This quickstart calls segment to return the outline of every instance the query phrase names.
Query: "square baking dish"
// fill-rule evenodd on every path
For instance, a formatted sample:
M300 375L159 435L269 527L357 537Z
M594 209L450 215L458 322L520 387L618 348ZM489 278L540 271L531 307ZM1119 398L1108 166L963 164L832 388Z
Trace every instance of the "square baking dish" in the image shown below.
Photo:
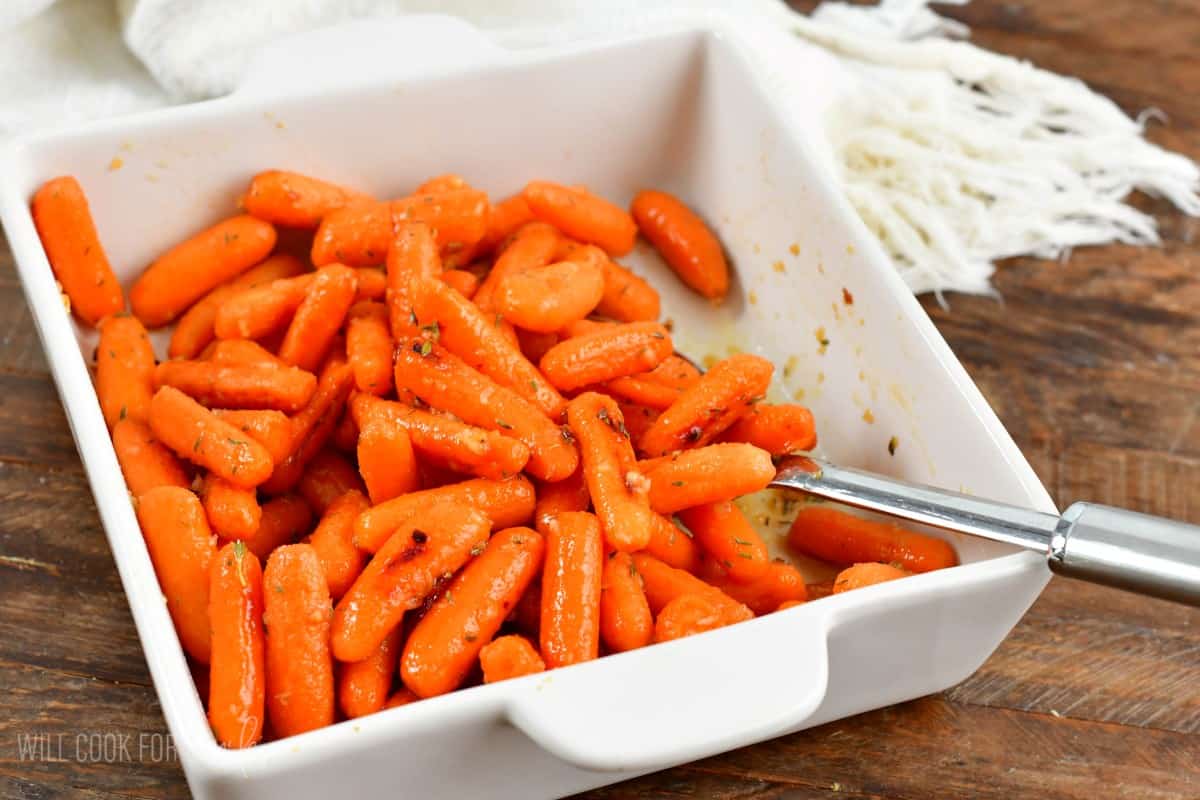
M533 50L507 51L462 22L442 17L410 17L388 22L358 23L298 37L261 54L240 91L229 97L30 138L12 145L1 161L0 212L133 613L156 689L193 793L200 798L292 797L326 800L351 790L356 797L533 798L568 794L941 690L965 678L986 660L1049 579L1043 558L984 541L954 538L963 566L832 597L725 629L540 675L469 689L239 752L220 748L211 733L147 554L89 377L94 332L77 327L65 311L27 208L35 188L54 175L74 174L87 190L102 240L125 286L162 250L232 210L250 175L265 168L295 169L387 196L400 195L429 175L453 170L500 198L535 176L585 185L621 204L648 185L676 192L713 223L736 265L737 282L721 309L687 294L654 256L639 250L629 261L659 287L681 351L700 358L746 349L774 360L782 394L812 407L826 456L838 462L1051 511L1051 500L987 404L840 193L813 138L817 108L783 104L769 92L741 22L720 17L677 18L639 36Z

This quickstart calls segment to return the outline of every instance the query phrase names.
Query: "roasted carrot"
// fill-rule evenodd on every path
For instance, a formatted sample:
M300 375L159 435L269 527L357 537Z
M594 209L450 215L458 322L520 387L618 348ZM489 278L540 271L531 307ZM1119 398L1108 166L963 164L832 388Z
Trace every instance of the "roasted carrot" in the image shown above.
M673 195L661 191L645 190L635 195L630 211L639 231L659 252L667 263L685 284L706 298L720 300L727 293L729 284L729 270L720 242L700 217Z
M270 455L262 445L241 433L237 428L221 419L181 392L165 385L153 397L149 414L150 427L155 437L178 455L210 470L216 475L244 488L253 488L267 479L271 475L272 465Z
M621 412L632 441L638 441L658 417L659 411L646 406L617 399L617 404Z
M910 572L924 572L958 565L958 559L953 547L945 541L886 522L865 519L827 506L811 504L801 508L788 533L788 545L795 550L833 564L848 565L864 562L879 562L893 564Z
M910 572L890 564L868 562L855 564L845 569L838 574L833 585L832 593L836 594L909 576Z
M272 730L278 737L286 737L329 725L334 721L334 681L329 642L331 602L319 559L311 545L298 544L279 547L268 558L264 574L264 621L266 628L267 711Z
M391 709L406 705L421 699L405 687L401 687L389 697L384 706L385 709Z
M357 471L346 459L333 450L326 448L315 455L306 466L296 488L316 515L324 515L332 502L351 490L365 494L365 488Z
M544 551L543 536L528 528L509 528L495 534L481 553L458 574L413 629L404 647L400 662L401 677L405 685L422 698L451 692L461 684L475 663L482 648L490 642L535 575L541 570Z
M513 276L542 267L552 262L561 239L560 234L553 226L539 222L532 222L517 229L511 240L498 255L491 270L479 286L473 299L477 306L486 314L496 310L494 302L496 291L505 280Z
M439 579L453 573L487 543L492 521L481 510L454 503L442 503L425 507L394 530L335 608L331 638L334 656L341 661L351 662L365 659L401 620L404 613L419 606L434 590Z
M480 281L473 273L460 269L447 269L438 277L468 299L472 299L478 288Z
M322 361L354 300L357 288L357 275L354 270L335 264L319 270L305 298L297 309L288 329L278 354L283 361L309 371L314 371Z
M75 177L65 176L47 181L36 193L32 202L33 220L54 275L70 302L70 311L86 324L94 326L105 317L125 309L125 298L98 236L86 196Z
M184 650L195 660L206 664L210 662L211 640L209 616L209 567L217 551L199 499L187 489L175 486L161 486L146 491L137 498L137 517L170 614Z
M462 188L415 194L393 201L390 205L393 229L407 222L413 221L427 223L434 231L439 248L443 254L454 254L471 248L485 235L490 207L487 195L483 192L467 186Z
M645 646L653 640L654 630L654 620L649 608L640 577L629 554L615 551L606 557L602 578L602 587L600 603L600 634L605 645L614 652L621 652Z
M681 393L692 386L700 380L701 374L697 368L684 358L676 355L670 355L651 370L641 374L622 377L609 381L605 386L606 390L618 397L660 411L669 407L676 401Z
M749 618L754 615L749 609L719 589L686 571L671 567L655 558L644 553L634 553L632 557L633 563L642 579L647 601L652 612L656 615L660 614L666 605L676 598L687 595L709 595L715 598L728 612L731 617L741 619Z
M388 281L385 269L377 267L362 267L355 269L356 285L355 302L376 301L381 301L385 298Z
M317 266L340 262L352 266L375 266L384 261L393 229L391 206L388 202L354 204L323 215L316 231L310 255L312 263Z
M326 577L330 595L335 602L343 596L364 568L366 556L353 545L354 523L358 516L370 507L364 495L356 489L349 489L329 503L321 512L322 517L307 541L316 551Z
M747 606L757 614L765 614L777 609L780 604L786 602L804 602L808 595L802 574L792 565L779 561L771 561L763 574L752 582L744 583L733 580L727 569L710 559L702 569L702 575L711 584L721 589L731 597Z
M606 317L626 322L657 320L661 310L661 301L658 292L646 281L627 268L606 258L602 265L605 283L605 291L595 311Z
M293 543L310 528L312 520L312 512L302 498L293 494L286 494L271 499L262 505L261 521L253 534L244 540L247 547L261 559L265 559L278 547Z
M738 507L728 499L692 507L679 511L679 517L692 533L696 542L709 558L723 567L732 581L745 584L755 582L766 573L770 564L770 557L766 544Z
M480 650L479 658L485 685L545 671L545 662L529 640L519 635L506 635L495 639Z
M288 456L291 439L291 422L285 414L276 410L238 410L216 409L213 412L217 417L234 426L247 436L263 445L271 457L273 463L280 463Z
M582 470L577 470L564 480L548 483L539 483L536 492L537 499L534 516L537 530L544 534L549 520L560 513L586 511L590 505L590 497L586 481Z
M408 432L404 427L382 416L369 418L361 425L357 448L359 470L368 491L372 504L377 505L393 498L417 490L420 480L416 458Z
M338 704L345 716L352 719L382 710L386 703L395 672L400 648L401 626L397 625L386 635L382 641L368 657L360 661L343 664L340 668L338 676Z
M555 387L563 391L569 391L621 377L637 374L652 369L673 353L673 345L669 332L661 324L650 322L638 322L618 325L561 341L544 355L539 365L542 372Z
M300 480L306 464L324 447L340 417L353 383L353 374L348 364L340 357L328 359L319 377L317 389L306 406L291 419L292 435L288 458L277 464L269 480L263 484L263 491L276 494L289 490Z
M486 231L479 243L479 250L483 253L491 253L524 225L535 220L522 194L517 194L491 206L487 221Z
M206 405L225 408L274 409L290 413L299 411L311 400L317 387L317 379L312 373L295 367L282 368L268 364L240 365L203 361L172 360L160 363L154 371L155 386L175 388Z
M216 311L213 324L216 337L223 339L260 339L285 328L305 298L316 277L316 273L306 273L239 290Z
M100 334L96 352L96 390L103 414L110 430L119 421L126 418L146 423L154 388L155 356L145 329L137 319L127 314L118 314L103 318L99 325Z
M597 245L612 255L624 255L632 249L638 230L632 217L622 209L584 189L565 186L544 181L533 181L526 186L522 193L534 216L553 225L565 234L577 240Z
M262 740L266 685L263 579L260 561L239 542L230 542L217 553L210 569L209 616L212 642L209 681L208 717L218 742L225 747L242 748L254 745Z
M158 258L139 278L130 291L130 303L135 314L148 327L159 327L168 323L215 287L238 275L266 258L276 243L276 232L270 224L246 215L225 220L179 244Z
M241 201L246 212L257 218L279 226L309 229L315 229L325 215L347 206L373 200L367 194L294 172L271 170L256 174Z
M222 540L248 539L254 536L259 527L262 516L262 510L258 503L255 491L237 486L210 474L205 478L201 492L202 503L212 531Z
M652 516L651 537L642 551L670 566L690 572L695 572L700 565L701 553L690 532L681 528L671 518L655 512Z
M750 410L766 393L773 371L772 363L763 358L747 354L738 354L715 363L700 380L685 390L673 404L663 412L639 442L640 450L650 456L660 456L677 450L708 444Z
M496 310L512 323L520 328L546 333L557 331L567 324L587 316L600 301L604 290L603 272L599 265L588 262L561 261L536 269L509 275L499 282L494 302Z
M758 491L766 487L775 476L775 468L768 453L751 445L736 443L712 445L641 463L640 467L651 482L649 497L651 507L660 513L671 513L698 506L730 499Z
M155 439L149 427L141 422L128 419L117 422L111 432L113 445L129 491L135 497L155 487L166 486L189 487L191 482L181 463L169 449Z
M750 443L767 451L776 457L794 452L812 450L817 441L814 419L810 410L803 406L792 404L771 405L760 403L738 420L720 437L721 441Z
M265 365L283 368L287 366L283 361L270 351L253 340L245 339L228 339L213 342L211 346L206 348L207 360L217 364L232 365Z
M600 618L600 600L602 580L604 539L597 518L585 512L566 512L554 516L547 527L540 632L541 652L547 666L551 669L594 659L599 655Z
M391 332L394 338L415 333L418 328L413 307L413 282L423 278L436 279L443 275L443 268L432 229L424 223L412 222L399 227L387 250L386 269L388 288L386 298L390 319Z
M655 623L654 642L664 642L712 630L753 617L749 610L732 609L707 592L702 594L686 594L675 598L668 602L659 613Z
M610 397L587 391L568 404L568 425L580 445L583 474L606 541L610 548L628 552L639 550L646 546L651 534L652 514L648 499L649 481L637 468L632 449L619 409Z

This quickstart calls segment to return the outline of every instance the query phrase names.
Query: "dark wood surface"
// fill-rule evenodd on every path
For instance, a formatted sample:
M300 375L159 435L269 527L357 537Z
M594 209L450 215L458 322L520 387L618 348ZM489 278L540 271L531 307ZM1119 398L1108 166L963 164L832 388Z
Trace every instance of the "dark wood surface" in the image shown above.
M589 798L1025 798L1197 798L1200 786L1200 612L1056 578L996 654L973 677L947 693L853 718L592 793ZM951 296L947 312L929 300L924 304L1061 506L1085 498L1200 523L1200 246L1194 243L1200 224L1148 199L1139 201L1158 215L1166 244L1159 250L1108 247L1079 250L1067 264L1020 260L1005 264L995 278L1004 301ZM153 752L163 723L125 600L8 252L0 241L0 797L184 797L187 793L177 762ZM1169 114L1169 126L1153 125L1151 138L1200 158L1200 15L1194 0L1011 2L978 0L950 13L972 24L976 42L1085 79L1133 113L1153 104ZM117 747L104 754L101 741L76 746L80 732L108 733ZM33 755L18 748L32 734L48 735L49 749Z

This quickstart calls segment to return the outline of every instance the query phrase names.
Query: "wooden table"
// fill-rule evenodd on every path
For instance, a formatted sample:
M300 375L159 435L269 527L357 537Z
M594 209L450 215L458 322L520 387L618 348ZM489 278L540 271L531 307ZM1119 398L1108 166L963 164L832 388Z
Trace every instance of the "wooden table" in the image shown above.
M881 710L592 793L587 797L808 798L1197 798L1200 792L1200 613L1196 611L1057 578L979 673L944 694ZM1003 300L951 296L949 311L928 300L924 304L1061 506L1085 498L1200 523L1200 247L1193 242L1200 224L1147 199L1160 221L1166 245L1158 250L1106 247L1077 251L1067 265L1016 259L995 276ZM0 797L182 797L188 794L177 762L158 750L164 725L107 545L7 250L0 247ZM1132 112L1156 105L1170 116L1170 126L1153 125L1153 139L1200 158L1200 19L1192 1L1070 0L1037 4L978 0L952 14L972 24L976 42L1085 79Z

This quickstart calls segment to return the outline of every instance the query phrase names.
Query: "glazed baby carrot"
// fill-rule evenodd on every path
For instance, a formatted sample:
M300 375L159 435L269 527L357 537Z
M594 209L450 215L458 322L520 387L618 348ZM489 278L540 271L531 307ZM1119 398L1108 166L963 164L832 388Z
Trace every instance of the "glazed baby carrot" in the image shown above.
M652 514L648 500L649 482L637 469L632 449L619 409L610 397L587 391L568 404L568 425L580 445L583 472L592 501L609 547L627 552L639 550L646 546L651 534Z
M266 634L267 710L271 728L278 737L286 737L329 725L334 721L334 678L329 644L331 604L319 559L310 545L299 544L282 546L275 550L267 561L263 579Z
M393 201L390 205L393 230L408 221L425 222L433 229L440 251L445 254L454 254L471 248L485 235L490 207L486 193L467 186L462 188L415 194Z
M522 194L517 194L491 206L487 221L486 231L478 246L481 253L491 253L505 240L524 225L535 220Z
M672 567L694 573L700 566L701 553L690 532L682 529L671 518L655 512L652 516L651 535L643 551L647 554Z
M358 430L348 409L341 416L330 438L330 442L334 448L346 453L351 453L355 451L357 446Z
M157 439L180 456L209 470L233 484L245 488L253 488L267 479L271 474L272 462L269 454L263 446L243 434L234 426L222 420L183 393L169 386L163 386L153 397L149 414L150 427Z
M749 607L756 614L765 614L777 609L782 603L789 602L801 603L809 598L802 574L792 565L779 561L771 561L762 575L750 583L740 583L732 579L728 572L710 560L703 570L704 578L733 598Z
M130 291L130 300L133 311L148 327L158 327L168 323L215 287L238 275L266 258L276 243L276 232L270 224L244 214L228 219L179 244L158 258L139 278Z
M658 417L659 411L646 406L617 399L617 404L621 412L632 441L638 441Z
M628 553L612 552L606 558L603 572L600 605L600 634L605 645L614 652L621 652L645 646L653 640L654 623L640 578Z
M206 405L225 408L272 409L290 413L300 411L312 397L317 387L317 378L311 373L295 367L282 368L267 364L247 365L222 364L210 361L193 361L173 360L160 363L154 373L155 386L175 388Z
M387 251L386 263L387 285L387 304L389 311L392 335L396 338L416 332L417 326L413 306L412 283L421 278L436 279L444 273L433 232L427 224L414 222L399 227Z
M206 348L207 360L217 364L234 365L264 365L278 367L287 367L285 363L275 355L257 342L247 339L228 339L213 342L211 346Z
M958 565L958 559L952 546L945 541L885 522L870 520L822 505L810 504L800 508L788 534L788 546L798 551L830 563L846 565L864 562L878 562L894 564L910 572L924 572Z
M604 554L604 539L597 518L585 512L566 512L555 516L547 527L546 542L546 559L543 575L542 613L540 628L540 649L546 664L551 669L595 659L599 653L600 619L600 601Z
M673 345L669 332L661 324L650 322L622 324L563 340L544 355L539 365L542 372L557 389L567 391L650 370L673 353Z
M550 483L539 483L536 490L536 501L534 517L537 530L544 534L549 520L559 513L585 511L590 507L590 496L582 470L577 470L565 479Z
M291 422L285 414L276 410L238 410L216 409L213 412L217 417L234 426L247 436L263 445L271 457L273 463L280 463L286 458L289 452L291 440Z
M731 580L738 583L752 583L765 575L770 563L770 556L766 545L740 509L729 500L725 500L691 507L679 512L679 517L692 533L696 542L709 558L723 567Z
M181 463L169 449L155 439L148 425L129 419L118 422L112 430L112 442L129 491L135 497L157 486L168 486L189 487L191 482Z
M798 451L811 450L816 444L817 439L814 420L811 411L803 406L792 404L771 405L759 403L721 435L721 441L750 443L769 452L775 457Z
M125 298L99 239L86 197L75 177L65 176L49 180L35 193L31 208L35 225L55 277L70 301L70 310L85 324L94 325L103 318L125 309Z
M479 657L484 683L488 684L545 671L545 663L533 645L524 637L517 635L506 635L495 639L481 649Z
M653 614L658 615L668 603L679 597L687 595L712 595L726 608L731 617L746 618L753 616L750 610L720 590L688 572L668 566L657 559L644 553L633 553L632 561L642 579L647 601Z
M309 229L315 229L325 215L357 202L369 202L373 199L365 194L295 172L271 170L256 174L241 201L246 212L257 218L279 226Z
M260 524L254 533L244 540L247 547L261 559L265 559L277 548L295 541L310 528L312 521L312 513L307 504L298 495L286 494L272 499L263 504Z
M105 419L110 429L120 420L126 418L141 422L147 421L150 402L154 389L155 356L145 329L137 319L127 314L118 314L101 319L99 326L100 335L96 351L96 390Z
M393 230L391 207L388 202L354 204L331 212L323 216L317 228L310 254L311 262L317 266L340 262L352 266L375 266L384 261Z
M217 310L213 323L215 336L222 339L244 338L249 339L260 339L284 328L305 298L315 278L315 273L307 273L288 278L283 278L238 291Z
M692 386L700 380L701 374L697 368L685 359L677 355L670 355L651 370L645 373L617 378L606 383L605 389L620 398L657 410L666 409L676 401L681 393Z
M404 613L418 607L435 588L438 580L456 571L486 544L491 526L489 518L480 510L453 503L441 503L425 507L394 530L335 608L331 638L334 656L341 661L352 662L368 657L390 631L399 624Z
M265 639L263 616L262 570L258 559L239 541L226 544L217 554L210 569L209 615L212 641L209 680L208 718L218 741L223 747L242 748L254 745L262 739L266 690Z
M381 416L376 416L361 423L357 447L359 469L372 503L376 505L419 488L420 479L415 455L410 437L405 428Z
M603 294L603 271L598 265L588 262L561 261L536 269L509 275L500 281L495 294L494 306L509 322L523 329L547 333L559 330L568 323L583 318L595 308Z
M255 490L236 486L211 474L205 477L201 493L202 503L211 528L218 537L223 540L247 539L253 537L259 526L262 516L262 510L257 501Z
M535 575L541 570L544 551L543 536L528 528L510 528L496 533L481 553L458 574L413 629L404 647L400 662L401 679L417 696L430 697L452 691L461 684L476 661L480 650L490 642Z
M331 502L323 509L321 519L307 541L316 551L326 577L330 594L335 602L341 598L361 572L366 561L365 555L353 546L354 523L358 516L370 507L364 495L356 489L349 489Z
M768 453L752 445L728 443L713 445L683 452L640 465L651 482L649 497L651 507L660 513L671 513L695 506L726 500L763 489L775 478L775 468Z
M324 447L339 419L353 384L353 373L344 359L337 357L328 360L320 375L317 388L308 404L291 419L292 434L288 458L277 464L269 480L264 483L262 489L269 493L279 493L289 490L300 480L306 464Z
M468 299L472 298L478 289L480 281L473 273L460 269L447 269L438 277Z
M363 660L342 665L338 675L338 704L345 716L352 719L374 713L382 709L387 701L396 667L401 638L401 626L397 625L383 640L369 656Z
M374 301L381 301L385 298L388 281L385 270L377 267L360 267L355 270L357 281L357 287L355 297L355 302Z
M502 433L523 442L529 449L528 472L539 479L550 481L560 480L574 472L578 464L578 454L573 444L554 423L535 406L514 391L489 379L440 346L426 340L409 339L398 342L394 376L398 392L409 392L431 407L451 413L466 423Z
M547 265L552 262L562 237L553 226L539 222L531 222L520 227L514 234L512 239L498 255L492 268L477 290L473 300L482 311L489 312L496 310L493 302L495 293L503 281L512 276Z
M686 594L675 598L666 604L657 616L654 631L654 642L664 642L720 628L750 618L752 614L732 614L727 606L709 594Z
M729 287L729 271L720 242L700 217L675 197L665 192L646 190L636 194L631 207L631 213L641 234L651 242L682 281L704 297L716 300L723 298Z
M838 573L833 586L832 593L836 594L909 576L913 574L890 564L875 563L857 563Z
M612 255L623 255L632 250L637 233L637 227L632 217L621 208L583 189L565 186L544 181L533 181L526 186L522 193L534 216L553 225L566 235L577 240L597 245Z
M278 352L279 357L285 362L309 371L315 370L322 361L354 301L357 288L357 276L355 271L341 265L331 265L319 270L305 298L297 309Z
M332 502L351 490L365 494L365 488L357 471L346 459L333 450L326 448L320 452L309 461L297 486L297 490L316 514L324 515Z
M378 505L360 514L355 523L354 543L356 547L368 552L377 552L396 530L410 521L421 511L435 505L447 503L470 507L482 511L490 518L492 528L502 528L520 525L529 520L534 512L534 490L528 479L522 475L503 481L476 479L411 493Z
M657 319L661 309L661 301L658 293L648 282L628 269L606 258L602 264L605 283L604 294L595 311L601 315L624 322L649 321Z
M663 412L639 442L640 450L650 456L660 456L677 450L708 444L750 410L751 406L763 397L769 385L773 370L772 364L764 358L747 354L738 354L715 363L700 380L685 390L673 404Z
M401 687L389 697L384 706L385 709L391 709L406 705L421 699L405 687Z
M148 490L139 496L136 510L138 520L170 614L184 650L195 660L206 664L210 662L211 640L208 608L209 598L209 567L216 554L214 541L199 500L187 489L174 486L162 486Z

